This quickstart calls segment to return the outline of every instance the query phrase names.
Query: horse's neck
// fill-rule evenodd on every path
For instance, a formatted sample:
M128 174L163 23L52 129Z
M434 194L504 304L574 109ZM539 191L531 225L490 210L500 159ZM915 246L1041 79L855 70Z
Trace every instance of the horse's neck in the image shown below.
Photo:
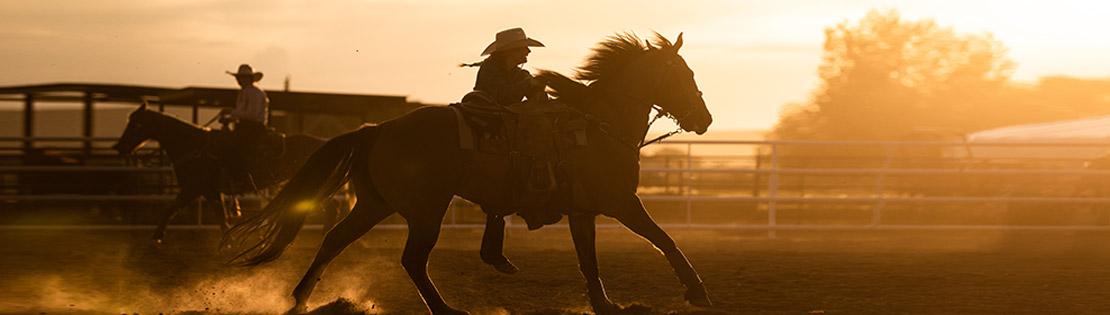
M160 143L161 148L165 150L168 156L172 159L177 159L194 151L203 148L207 135L205 130L168 116L159 117L161 127L154 134L152 138Z
M591 113L612 127L610 131L616 133L627 141L638 142L642 140L646 134L648 127L648 115L652 107L647 101L646 96L635 95L637 92L602 86L599 94L602 105L591 108Z

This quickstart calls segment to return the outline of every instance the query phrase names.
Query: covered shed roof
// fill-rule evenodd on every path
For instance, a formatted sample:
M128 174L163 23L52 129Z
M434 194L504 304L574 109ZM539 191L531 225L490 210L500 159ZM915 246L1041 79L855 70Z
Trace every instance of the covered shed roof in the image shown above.
M1015 142L1019 141L1030 142L1087 142L1110 143L1110 116L1098 116L1087 118L1018 125L998 128L973 133L968 135L968 141L998 141Z
M1097 116L1077 119L1008 126L971 133L966 138L970 152L954 150L952 156L965 156L969 153L971 157L989 159L1060 159L1091 160L1107 155L1110 150L1110 116Z

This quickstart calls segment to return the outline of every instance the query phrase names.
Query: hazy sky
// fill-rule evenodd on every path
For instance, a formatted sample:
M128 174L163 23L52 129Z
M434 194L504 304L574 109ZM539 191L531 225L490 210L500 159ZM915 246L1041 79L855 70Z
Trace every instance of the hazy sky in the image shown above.
M570 74L596 42L616 32L633 31L645 37L655 30L672 38L683 31L686 44L681 52L693 70L715 119L715 129L767 128L773 125L783 104L804 101L818 84L816 74L826 27L845 21L857 21L870 9L898 9L908 19L930 18L961 33L991 32L1010 49L1009 56L1018 63L1015 79L1031 82L1040 76L1060 74L1084 77L1110 77L1110 4L1099 1L997 1L965 0L917 1L815 0L743 1L708 0L662 1L532 0L470 0L466 1L386 0L285 1L149 0L34 1L0 0L0 86L62 82L113 83L175 87L198 86L235 88L235 82L223 72L245 62L265 73L263 88L280 89L285 75L291 76L292 91L403 95L414 101L443 104L455 101L472 88L476 69L455 67L458 62L474 62L499 29L520 26L549 47L533 49L527 69L546 68Z

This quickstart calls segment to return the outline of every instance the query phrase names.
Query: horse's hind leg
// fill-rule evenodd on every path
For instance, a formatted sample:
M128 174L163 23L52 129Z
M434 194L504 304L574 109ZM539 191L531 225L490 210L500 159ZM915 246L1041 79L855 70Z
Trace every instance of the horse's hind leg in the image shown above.
M648 214L639 200L635 197L634 202L629 202L615 218L635 233L645 238L664 254L680 280L686 287L685 299L693 305L708 307L712 304L701 280L682 252L678 249L674 241L665 231L660 228Z
M294 290L293 295L296 304L290 313L303 313L307 311L307 300L327 265L351 243L355 241L367 232L374 226L379 223L394 212L379 198L374 198L367 196L359 200L348 215L327 233L314 260L304 276Z
M197 198L200 195L190 190L181 190L174 200L162 210L162 217L160 220L155 232L151 237L154 242L159 244L163 242L165 231L169 221L173 218L179 209Z
M446 202L438 212L425 213L413 212L417 215L406 215L409 231L401 262L406 271L417 288L429 309L433 315L440 315L469 314L468 312L457 310L447 305L427 274L427 266L430 253L437 241L443 217L447 207Z
M339 202L333 198L329 198L325 203L322 208L323 208L323 213L324 219L322 232L325 236L330 230L340 219L340 207L346 204Z
M504 216L499 215L487 214L487 217L480 250L480 254L482 261L495 267L495 269L503 273L510 274L514 274L520 270L514 265L504 256L503 249L505 223Z
M596 253L595 232L595 216L581 214L579 215L570 215L568 219L572 236L579 262L580 270L587 283L587 290L591 306L596 314L611 314L617 311L617 307L608 299L599 275L599 268Z

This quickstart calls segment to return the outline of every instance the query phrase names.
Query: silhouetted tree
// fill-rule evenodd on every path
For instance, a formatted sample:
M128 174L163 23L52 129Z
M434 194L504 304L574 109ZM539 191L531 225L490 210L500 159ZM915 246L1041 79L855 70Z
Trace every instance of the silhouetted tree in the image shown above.
M897 12L872 10L856 24L843 22L826 29L823 60L818 72L823 83L808 103L788 105L772 135L779 139L817 139L894 140L918 126L946 127L964 129L979 125L975 120L1006 94L1014 63L1005 57L1006 49L990 35L961 35L930 20L910 21L902 19Z

